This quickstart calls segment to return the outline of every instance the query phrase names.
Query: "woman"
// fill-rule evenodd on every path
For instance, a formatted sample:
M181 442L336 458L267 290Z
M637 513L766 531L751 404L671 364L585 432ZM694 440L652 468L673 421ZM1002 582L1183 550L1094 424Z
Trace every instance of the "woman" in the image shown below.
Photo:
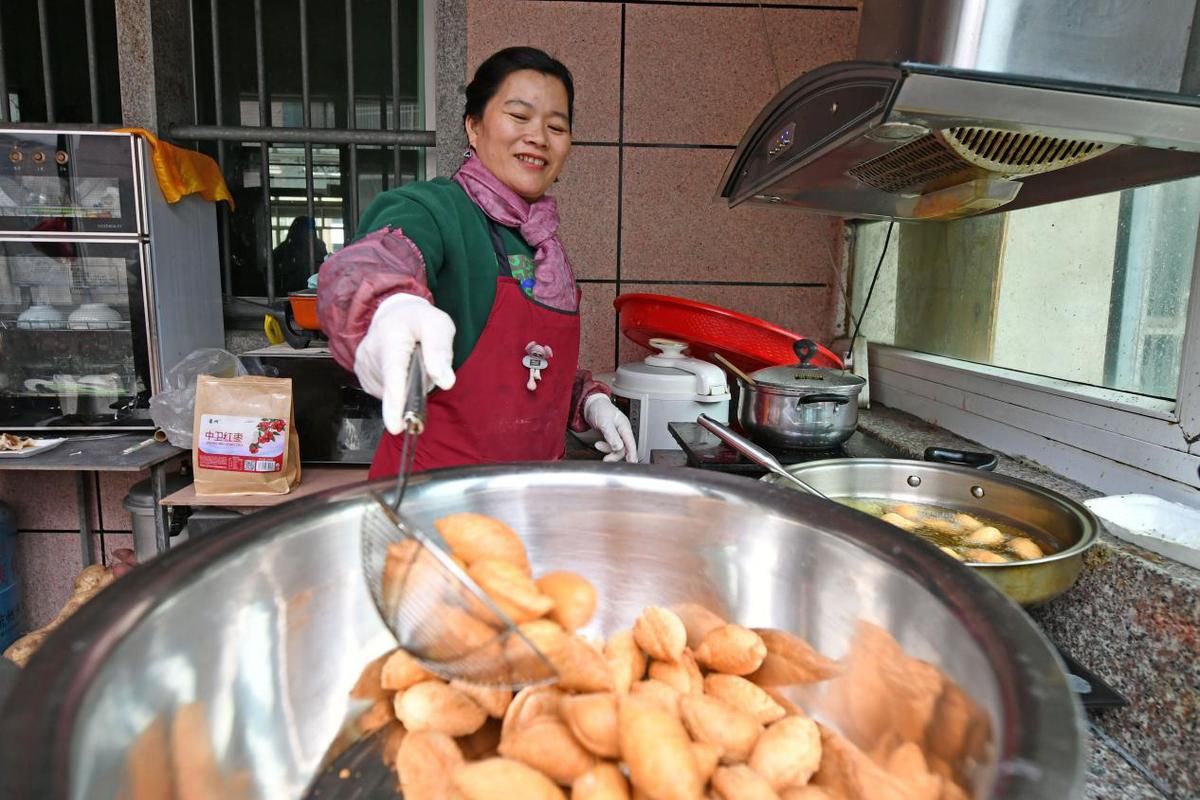
M420 342L426 376L440 391L430 395L426 428L418 443L414 470L478 463L557 459L564 454L566 428L599 430L605 460L638 460L629 420L613 405L607 390L578 367L580 293L556 231L559 223L555 199L544 195L559 175L570 149L574 91L571 74L563 64L535 48L517 47L500 50L481 64L468 87L464 123L470 146L456 175L382 193L363 214L359 229L367 234L326 261L319 274L318 311L335 359L356 374L365 390L382 399L387 434L376 452L371 477L394 475L399 469L399 440L409 362L414 345Z
M273 250L272 257L276 295L283 296L289 292L306 289L314 266L319 267L327 257L327 250L323 240L318 236L312 218L304 215L294 217L284 240Z

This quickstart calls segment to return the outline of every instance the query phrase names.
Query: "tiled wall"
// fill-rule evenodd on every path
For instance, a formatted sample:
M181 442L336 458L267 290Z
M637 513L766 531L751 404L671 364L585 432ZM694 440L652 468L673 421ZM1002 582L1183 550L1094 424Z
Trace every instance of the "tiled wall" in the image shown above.
M854 57L859 10L857 2L739 2L576 2L568 0L468 0L467 74L494 50L519 43L542 47L571 68L576 84L574 147L554 194L559 198L563 239L584 291L582 365L598 372L639 357L642 351L617 333L612 302L619 293L652 292L692 298L749 314L827 342L834 336L839 293L835 263L841 259L841 224L833 219L784 211L727 207L715 199L721 174L742 134L780 85L821 64Z
M0 500L14 512L19 531L16 567L22 590L24 612L22 626L25 631L36 629L54 618L71 594L73 580L82 568L83 559L79 533L78 492L75 473L64 472L7 470L0 472ZM99 563L111 563L111 550L132 547L132 527L129 514L121 505L131 485L148 477L148 472L134 473L110 472L92 476L90 518L92 560Z

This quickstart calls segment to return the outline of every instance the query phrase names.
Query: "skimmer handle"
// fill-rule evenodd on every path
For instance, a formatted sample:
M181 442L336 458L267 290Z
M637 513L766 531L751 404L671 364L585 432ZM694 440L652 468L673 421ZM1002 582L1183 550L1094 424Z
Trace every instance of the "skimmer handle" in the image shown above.
M391 509L398 511L402 501L415 458L417 438L423 433L426 417L427 404L426 381L421 346L419 342L414 345L411 356L408 371L407 389L404 412L402 419L401 444L401 453L396 485L395 499Z
M792 474L772 455L766 450L703 413L696 418L699 424L751 460L783 478L802 490L821 498L828 499L824 494Z
M408 370L407 393L403 420L405 432L420 435L423 431L426 418L427 404L427 388L425 372L423 366L423 358L421 344L417 342L414 346Z

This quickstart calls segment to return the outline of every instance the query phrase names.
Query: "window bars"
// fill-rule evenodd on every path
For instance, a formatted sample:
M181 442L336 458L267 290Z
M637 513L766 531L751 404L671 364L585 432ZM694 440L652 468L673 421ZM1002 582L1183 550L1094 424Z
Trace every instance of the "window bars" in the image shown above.
M42 78L42 89L46 110L44 123L58 123L56 108L54 60L50 39L50 27L54 21L46 0L37 0L36 7ZM94 7L94 0L83 0L91 123L100 123L100 87ZM15 121L11 112L8 79L5 65L3 41L3 25L11 20L12 14L0 14L0 123L10 123ZM61 19L63 9L54 9Z
M359 146L390 147L393 151L393 166L397 180L401 170L401 148L431 148L437 144L434 131L397 128L401 122L401 39L400 0L389 0L390 32L392 129L388 129L386 102L379 112L379 129L361 128L354 73L355 41L353 22L354 0L344 0L345 34L345 127L313 127L310 64L309 0L297 0L300 38L299 59L302 116L300 127L282 126L272 118L272 99L267 88L263 0L255 0L253 7L254 19L257 125L229 125L225 119L221 70L220 0L189 0L190 18L196 20L194 3L208 3L211 37L214 125L173 125L169 131L170 139L214 144L222 172L229 178L227 143L259 145L258 169L267 235L260 237L264 245L258 255L265 267L267 302L272 304L276 298L275 266L270 232L271 208L270 144L302 144L304 150L305 204L309 221L315 219L316 193L313 172L313 145L348 146L347 181L343 181L345 241L352 239L358 216ZM222 270L226 295L234 294L229 211L223 204L220 211ZM310 265L314 262L313 237L306 238ZM195 56L197 37L193 30L193 73L198 69Z

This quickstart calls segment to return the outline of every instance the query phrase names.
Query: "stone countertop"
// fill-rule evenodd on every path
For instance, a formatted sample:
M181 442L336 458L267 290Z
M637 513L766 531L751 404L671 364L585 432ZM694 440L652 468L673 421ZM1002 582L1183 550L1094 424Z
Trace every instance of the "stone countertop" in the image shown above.
M1061 596L1030 613L1053 642L1130 700L1128 707L1108 710L1092 716L1095 730L1088 798L1200 797L1200 621L1200 571L1103 533L1086 555L1084 569L1076 585ZM903 413L876 404L859 414L860 430L918 459L929 446L996 452L1001 458L995 472L1022 479L1081 501L1101 494L1029 462L1012 458ZM1153 776L1154 782L1139 774L1139 769Z
M1087 781L1082 796L1083 800L1162 800L1173 797L1161 791L1149 780L1130 765L1117 749L1093 734L1087 769Z

